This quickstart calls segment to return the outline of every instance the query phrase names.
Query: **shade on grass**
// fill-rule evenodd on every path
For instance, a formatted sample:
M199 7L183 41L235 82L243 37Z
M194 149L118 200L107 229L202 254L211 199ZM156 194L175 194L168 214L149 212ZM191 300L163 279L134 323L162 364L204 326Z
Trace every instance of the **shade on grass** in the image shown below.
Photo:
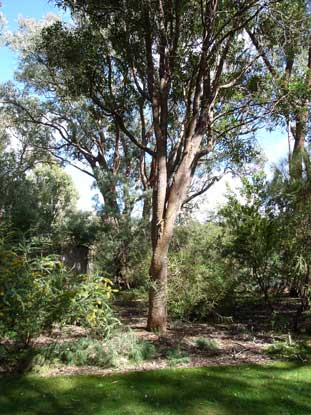
M60 415L64 414L105 415L146 415L150 414L165 415L185 414L194 415L281 415L311 415L311 366L298 366L290 364L278 364L266 366L213 367L196 369L173 369L105 377L85 376L59 377L45 379L33 377L25 377L18 379L0 379L0 414L29 415Z

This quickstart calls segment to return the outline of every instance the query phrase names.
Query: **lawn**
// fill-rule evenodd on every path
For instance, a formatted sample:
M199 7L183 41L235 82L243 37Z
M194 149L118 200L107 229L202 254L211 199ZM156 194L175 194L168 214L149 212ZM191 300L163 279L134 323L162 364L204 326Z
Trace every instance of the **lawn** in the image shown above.
M300 366L292 364L279 363L274 365L260 366L211 367L195 369L174 369L132 373L107 377L85 376L42 378L28 376L19 379L7 378L0 379L0 414L33 415L91 414L96 415L146 415L150 414L167 415L183 414L196 415L281 415L311 414L311 365Z

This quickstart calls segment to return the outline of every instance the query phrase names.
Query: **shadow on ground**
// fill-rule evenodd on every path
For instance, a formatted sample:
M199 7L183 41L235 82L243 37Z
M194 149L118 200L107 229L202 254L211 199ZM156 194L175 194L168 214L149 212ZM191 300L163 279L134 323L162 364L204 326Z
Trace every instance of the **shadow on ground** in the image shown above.
M294 415L300 414L306 415L311 414L311 366L284 365L220 367L193 369L176 369L134 373L119 376L97 377L83 376L42 379L38 378L0 379L0 414L31 415L91 414L96 415L146 415L150 414L173 415L178 414L201 415L205 414L214 415L275 415L279 414Z

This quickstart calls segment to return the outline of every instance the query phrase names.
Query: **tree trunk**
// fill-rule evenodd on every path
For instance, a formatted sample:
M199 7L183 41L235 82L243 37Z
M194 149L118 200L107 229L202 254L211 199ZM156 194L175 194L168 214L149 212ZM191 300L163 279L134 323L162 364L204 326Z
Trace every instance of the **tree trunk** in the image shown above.
M171 185L168 185L167 176L166 160L164 161L165 167L158 163L158 170L157 185L154 189L152 203L152 223L151 230L153 254L150 268L151 286L149 293L149 309L147 330L165 333L167 326L167 258L169 246L173 233L176 218L181 207L186 197L187 193L195 168L194 160L202 139L202 135L197 135L192 137L185 151L185 156L180 164L172 181Z
M296 180L301 180L303 177L303 171L305 146L305 142L307 114L304 110L296 115L296 123L295 134L294 139L295 139L292 157L291 158L291 166L290 164L291 177Z
M149 293L149 308L147 328L148 330L161 333L165 333L167 328L167 256L169 244L169 239L162 237L157 243L154 249L150 269L151 285Z

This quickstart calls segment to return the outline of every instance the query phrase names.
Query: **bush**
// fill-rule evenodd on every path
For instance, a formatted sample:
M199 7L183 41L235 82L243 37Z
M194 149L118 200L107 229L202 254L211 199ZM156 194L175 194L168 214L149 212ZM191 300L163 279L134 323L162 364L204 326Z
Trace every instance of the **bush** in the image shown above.
M40 351L33 360L33 366L41 366L45 364L49 365L52 364L63 364L73 366L78 366L91 365L101 367L106 367L110 366L113 358L112 354L103 347L103 343L96 339L81 339L77 341L52 344L40 350Z
M102 338L108 336L114 328L120 324L119 320L115 316L110 303L112 295L117 291L113 289L113 286L111 280L105 277L97 276L82 276L73 277L74 278L74 282L71 288L71 300L69 305L65 322L71 324L76 324L85 328L93 335Z
M71 292L62 288L66 286L68 278L62 263L52 256L31 258L25 253L17 253L12 250L0 249L0 256L0 338L7 337L21 346L28 346L33 338L40 334L42 331L50 329L55 321L60 321L66 313L69 307Z
M179 365L188 364L190 363L190 359L189 355L185 352L177 348L173 348L166 351L166 358L170 366L175 366Z
M297 342L290 341L279 341L274 343L266 349L267 353L272 357L276 359L288 360L293 361L298 361L306 363L306 362L311 363L311 346L305 342L301 341Z
M137 363L142 362L140 361L150 360L155 357L156 353L156 349L152 342L147 341L143 341L141 342L137 342L135 346L129 354L130 361L131 360L132 360Z
M32 358L32 346L33 340L45 331L50 331L55 323L61 325L73 322L88 329L91 334L95 334L99 337L106 337L119 322L115 316L110 305L110 299L114 292L111 281L107 278L97 276L91 277L71 275L56 255L43 256L44 248L39 249L28 243L22 246L12 247L5 246L3 239L0 248L0 337L3 349L0 354L0 364L4 364L14 370L28 366L26 361Z
M98 233L96 242L93 247L93 258L92 263L93 269L101 273L103 270L113 277L115 283L125 288L145 286L148 279L148 271L150 263L150 249L151 245L148 241L148 228L144 222L133 219L120 219L117 227L113 224L104 224L102 228Z
M202 351L206 351L214 353L217 353L219 350L219 345L217 341L213 339L206 339L202 337L197 339L196 339L195 343L197 348Z
M88 338L81 339L77 341L53 344L41 349L32 362L32 368L35 370L45 365L62 364L73 366L85 366L83 365L95 366L103 368L123 366L132 361L136 363L146 360L150 360L155 356L156 352L154 345L147 341L140 341L130 332L119 332L114 334L111 338L103 340Z
M112 283L108 278L96 276L92 277L70 275L61 262L55 256L39 257L32 257L25 254L19 254L11 250L2 250L0 252L0 336L9 338L25 345L29 344L31 340L42 332L51 329L54 323L74 323L84 327L100 337L105 337L119 322L114 316L110 304L111 295L116 291L112 288Z
M219 226L211 223L204 225L196 223L189 223L191 224L181 226L176 229L176 234L172 242L172 251L169 261L168 302L169 310L171 316L176 319L200 319L205 318L208 314L225 296L232 286L233 281L226 277L226 264L224 259L220 256L220 251L217 246L221 231Z

